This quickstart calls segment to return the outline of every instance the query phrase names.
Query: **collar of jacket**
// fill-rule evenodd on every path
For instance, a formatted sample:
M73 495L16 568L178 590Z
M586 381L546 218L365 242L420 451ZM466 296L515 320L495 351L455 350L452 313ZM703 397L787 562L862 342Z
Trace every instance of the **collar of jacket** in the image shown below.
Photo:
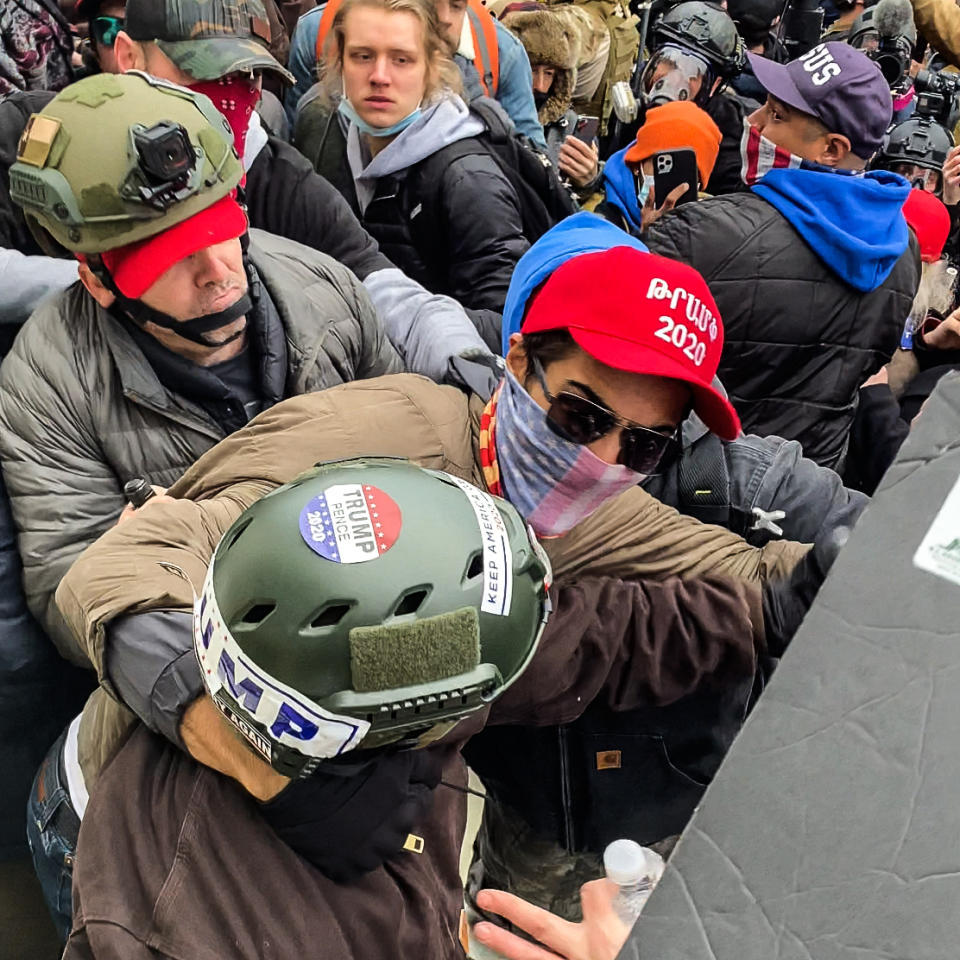
M206 403L224 401L229 395L221 381L205 369L168 350L124 315L105 311L103 330L126 397L221 440L223 433L205 407ZM261 390L266 407L275 403L284 397L287 374L287 348L283 325L275 305L252 264L250 264L251 289L258 287L254 308L248 317L249 331L249 349L255 349L259 357L261 373ZM190 412L196 416L184 419Z

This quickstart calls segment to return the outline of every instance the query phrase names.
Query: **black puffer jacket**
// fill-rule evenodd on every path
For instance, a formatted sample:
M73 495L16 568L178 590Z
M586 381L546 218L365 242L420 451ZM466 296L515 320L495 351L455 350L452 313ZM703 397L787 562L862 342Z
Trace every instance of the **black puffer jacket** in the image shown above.
M864 294L845 282L825 264L777 209L752 191L683 206L651 227L646 240L652 252L688 263L702 273L716 301L725 327L725 345L718 374L740 415L745 432L795 439L803 445L804 455L825 466L837 468L843 463L860 385L891 358L919 281L919 256L913 239L881 286Z
M376 180L375 193L362 209L347 157L345 128L338 113L326 119L321 137L307 149L320 174L339 189L387 258L433 293L450 295L469 310L502 311L512 271L529 244L524 236L519 201L512 186L493 158L481 154L461 156L464 139L459 137L427 157ZM426 138L444 137L443 132L426 128L420 134ZM444 159L449 151L457 151L455 159ZM436 204L429 203L428 195L435 197ZM385 148L401 147L399 142Z

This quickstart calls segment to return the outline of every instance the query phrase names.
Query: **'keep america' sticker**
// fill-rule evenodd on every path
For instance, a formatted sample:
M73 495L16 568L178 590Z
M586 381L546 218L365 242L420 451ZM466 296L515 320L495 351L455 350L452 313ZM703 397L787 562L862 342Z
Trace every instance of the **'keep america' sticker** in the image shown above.
M321 494L311 499L301 511L299 523L301 535L309 547L322 557L337 563L357 563L377 559L393 546L399 535L402 525L401 510L392 498L377 487L364 484L337 484L329 487Z

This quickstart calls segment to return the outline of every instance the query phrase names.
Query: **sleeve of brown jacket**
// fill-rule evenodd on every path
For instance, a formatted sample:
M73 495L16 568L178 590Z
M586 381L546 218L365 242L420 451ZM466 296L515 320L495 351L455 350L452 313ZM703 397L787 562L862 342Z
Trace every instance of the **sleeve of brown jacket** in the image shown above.
M960 68L960 8L951 0L912 0L916 26L925 39L952 65Z
M529 668L492 707L488 723L544 726L571 723L598 697L614 710L631 710L643 705L669 703L694 691L705 679L750 676L755 672L757 653L763 650L763 623L759 586L738 581L724 580L665 581L636 583L610 578L587 578L550 591L555 608Z
M758 582L785 578L809 549L809 545L786 541L773 541L761 548L751 546L739 536L720 526L704 524L658 501L639 487L635 487L601 507L566 536L543 541L559 583L585 576L608 576L632 579L654 579L720 576Z

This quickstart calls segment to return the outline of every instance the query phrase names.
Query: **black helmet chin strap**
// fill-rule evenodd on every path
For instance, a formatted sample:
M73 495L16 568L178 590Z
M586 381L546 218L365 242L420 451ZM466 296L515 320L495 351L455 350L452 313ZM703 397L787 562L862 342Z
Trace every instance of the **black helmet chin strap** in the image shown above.
M88 266L101 282L115 297L117 307L141 327L149 322L169 330L186 339L206 347L220 347L230 343L242 336L245 331L241 329L225 340L213 344L205 338L204 334L225 327L249 313L259 298L259 279L251 269L247 255L248 244L245 233L241 241L243 252L243 262L248 281L248 290L237 302L221 311L181 321L138 300L129 298L121 292L100 257L91 255L87 259Z

